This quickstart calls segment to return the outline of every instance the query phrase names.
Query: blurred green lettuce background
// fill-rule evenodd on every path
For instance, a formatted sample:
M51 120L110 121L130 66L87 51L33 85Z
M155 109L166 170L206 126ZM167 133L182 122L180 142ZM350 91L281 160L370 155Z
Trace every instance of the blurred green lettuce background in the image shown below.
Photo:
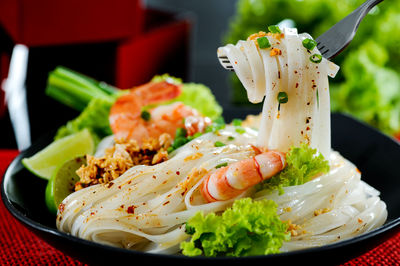
M350 45L338 56L332 60L342 68L335 79L330 79L331 97L332 110L348 113L391 135L398 134L400 130L400 0L392 0L383 2L374 8L370 12L361 23L356 35ZM239 0L237 4L237 13L232 19L229 29L224 39L224 43L235 43L239 40L245 39L251 34L260 30L267 31L267 25L276 24L286 19L293 20L299 32L307 32L316 38L359 6L365 0ZM236 76L232 74L232 80L234 89L232 101L236 104L247 104L248 102L245 92Z

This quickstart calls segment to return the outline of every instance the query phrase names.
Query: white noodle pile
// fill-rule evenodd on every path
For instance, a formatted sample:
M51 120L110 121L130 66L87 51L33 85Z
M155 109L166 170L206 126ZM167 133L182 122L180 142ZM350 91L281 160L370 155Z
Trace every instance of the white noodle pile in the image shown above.
M225 162L231 163L254 156L254 150L248 145L257 142L257 132L247 128L245 135L238 134L233 126L228 126L225 130L221 130L219 135L208 133L178 149L170 160L154 166L136 166L109 184L92 186L73 193L63 201L64 211L58 214L57 229L81 238L114 246L151 252L172 254L179 252L179 243L187 238L182 225L199 210L205 213L222 211L231 205L235 199L205 204L198 190L207 172L215 170L215 166ZM287 251L322 245L341 240L369 231L380 226L385 222L387 215L385 203L378 198L380 193L360 180L360 174L355 166L333 151L330 159L331 169L329 173L302 185L284 188L285 192L282 196L276 191L255 191L251 188L237 198L249 196L257 200L266 198L274 200L278 205L278 213L283 221L290 221L300 226L299 235L294 237L282 247L282 251ZM213 147L216 140L230 144L223 147ZM315 217L314 212L324 209L328 211ZM129 206L135 206L134 213L128 213ZM235 140L227 142L228 136L233 136ZM198 153L203 155L197 159Z

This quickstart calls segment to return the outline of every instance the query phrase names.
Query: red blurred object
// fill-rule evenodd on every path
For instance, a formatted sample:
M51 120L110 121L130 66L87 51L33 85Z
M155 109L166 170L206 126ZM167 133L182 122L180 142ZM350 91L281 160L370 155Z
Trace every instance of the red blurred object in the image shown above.
M154 76L154 73L175 72L182 66L186 66L188 62L189 44L190 31L191 25L188 19L182 20L175 20L171 23L164 23L159 27L151 27L139 38L133 38L120 43L117 49L116 60L116 86L123 89L147 82ZM159 18L166 15L159 12L149 10L146 17L151 18ZM147 21L148 25L155 24L151 21Z
M7 77L8 73L8 67L10 63L10 57L9 55L5 53L1 53L1 50L0 53L0 118L4 112L5 112L6 107L5 104L5 94L3 90L1 88L1 84L3 80Z
M397 133L397 135L396 133L394 137L399 141L400 141L400 132Z
M143 27L143 9L141 0L120 0L116 1L102 0L91 1L73 0L64 1L44 0L2 0L0 3L0 23L15 42L33 46L91 42L95 42L128 38L139 35Z

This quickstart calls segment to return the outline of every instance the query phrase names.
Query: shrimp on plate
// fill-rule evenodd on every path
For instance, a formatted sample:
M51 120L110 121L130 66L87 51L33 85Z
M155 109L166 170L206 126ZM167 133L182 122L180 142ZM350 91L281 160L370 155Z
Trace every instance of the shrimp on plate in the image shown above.
M154 138L158 138L162 133L167 133L174 137L177 128L185 128L189 135L204 131L205 127L211 123L210 119L201 115L198 111L180 102L176 102L168 105L163 105L150 109L146 118L142 118L142 111L144 106L168 101L177 98L181 93L181 85L177 85L166 81L160 82L150 82L141 86L132 89L129 93L118 98L111 108L109 118L110 126L114 134L116 139L136 140L140 146L145 139Z
M243 160L219 169L204 179L202 187L202 196L209 202L228 200L233 198L239 195L252 186L272 177L285 168L286 164L285 153L274 151L268 151L259 154L251 158Z

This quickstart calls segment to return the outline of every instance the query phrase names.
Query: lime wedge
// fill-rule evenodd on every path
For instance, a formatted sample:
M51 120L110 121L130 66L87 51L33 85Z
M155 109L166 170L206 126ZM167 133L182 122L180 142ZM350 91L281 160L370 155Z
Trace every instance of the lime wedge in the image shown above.
M79 176L76 174L76 170L86 163L86 160L84 156L81 156L68 161L63 164L57 169L55 171L48 183L46 188L45 195L45 201L48 208L53 214L57 214L57 209L60 203L70 194L74 191L74 187L76 182L80 180Z
M89 130L85 129L77 133L60 139L52 143L31 157L22 159L22 164L30 171L37 176L47 180L49 180L56 169L65 162L74 158L88 154L92 154L94 151L95 145Z

